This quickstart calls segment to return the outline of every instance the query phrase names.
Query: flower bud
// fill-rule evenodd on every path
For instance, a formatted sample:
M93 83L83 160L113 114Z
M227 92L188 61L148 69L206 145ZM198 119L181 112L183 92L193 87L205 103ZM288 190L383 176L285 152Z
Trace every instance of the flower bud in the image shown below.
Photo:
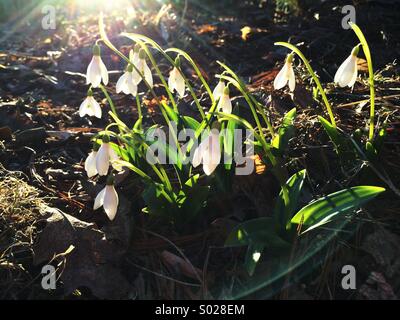
M93 46L93 55L96 56L100 56L101 52L101 50L100 46L96 44L96 45Z

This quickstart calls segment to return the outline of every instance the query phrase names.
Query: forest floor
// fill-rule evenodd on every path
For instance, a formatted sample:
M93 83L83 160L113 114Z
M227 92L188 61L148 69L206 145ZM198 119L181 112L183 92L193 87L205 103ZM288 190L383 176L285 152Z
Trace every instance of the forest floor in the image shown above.
M78 117L78 109L87 92L84 75L92 54L92 46L98 38L97 15L81 17L67 12L57 19L63 22L53 31L45 31L38 27L13 28L15 22L4 23L0 31L0 299L85 299L92 298L115 299L191 299L237 297L297 299L395 299L400 297L400 197L381 179L361 163L354 164L351 173L341 170L336 154L317 118L325 110L314 101L305 67L296 61L296 73L301 74L293 97L273 89L273 81L288 51L273 45L277 41L288 41L299 46L309 59L327 89L340 128L349 133L356 128L367 128L369 90L367 80L358 80L353 90L339 89L332 84L334 73L358 41L352 31L341 28L343 1L329 1L292 16L276 13L268 7L262 8L245 4L225 10L218 7L211 13L199 7L189 6L182 20L182 12L171 7L161 16L139 11L129 19L117 16L106 17L107 31L112 42L127 54L132 44L117 35L125 31L145 34L164 47L171 46L186 50L198 64L207 80L215 83L213 75L221 71L215 61L223 61L246 81L251 91L267 106L273 125L278 125L286 112L297 106L296 137L291 143L288 168L292 170L306 168L309 176L305 201L344 186L367 184L384 186L387 192L369 205L346 227L324 243L323 249L303 259L295 271L285 273L284 282L274 281L266 260L257 267L259 271L250 282L242 267L244 251L222 247L231 227L241 221L260 216L271 210L271 203L279 190L267 168L265 174L235 179L233 190L215 201L215 210L196 225L180 234L166 227L154 226L139 212L143 206L139 187L134 194L120 185L120 213L112 224L102 211L93 211L91 203L100 188L87 179L83 163L91 147L90 138L109 123L108 115L100 119ZM376 76L377 127L387 123L387 138L380 158L381 166L394 185L400 188L400 67L395 63L400 54L400 5L390 1L372 1L357 6L357 24L363 28L371 48ZM126 123L133 124L138 117L134 99L116 94L110 86L110 91L119 114ZM56 261L61 285L51 292L41 289L41 266ZM124 67L120 59L108 49L103 49L102 58L110 71L111 83L115 83ZM357 271L357 290L343 290L341 286L343 265L354 265ZM144 116L147 124L162 118L154 103L149 98ZM366 61L360 56L359 67L362 78L367 79ZM194 115L193 106L182 101L179 107ZM67 249L72 242L79 249L69 253ZM106 100L96 93L104 108L108 108ZM266 285L258 290L253 290L260 282ZM69 224L59 212L69 215Z

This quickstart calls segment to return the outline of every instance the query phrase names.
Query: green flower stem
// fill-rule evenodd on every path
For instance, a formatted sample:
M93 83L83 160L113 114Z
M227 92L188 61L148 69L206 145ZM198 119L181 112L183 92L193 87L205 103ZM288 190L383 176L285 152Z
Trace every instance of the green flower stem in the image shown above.
M115 106L111 98L108 93L107 89L101 84L99 86L100 90L101 89L107 100L113 113L117 116L117 114Z
M228 114L221 112L215 112L216 114L221 116L222 118L219 119L219 121L224 121L222 120L230 119L235 121L241 124L253 132L254 137L259 141L260 141L263 146L264 151L270 160L273 167L273 171L280 184L281 188L282 188L284 201L286 206L288 206L290 201L289 195L289 191L286 184L286 175L283 169L279 164L275 157L272 154L270 150L270 146L266 143L265 139L261 138L263 137L262 131L259 135L249 122L237 116L232 114Z
M144 76L137 68L137 67L132 64L130 60L111 43L105 31L103 16L101 12L99 19L99 28L101 39L106 45L122 59L128 63L126 64L132 65L134 70L140 75L143 81L148 88L153 97L156 101L157 105L161 108L162 108L161 103L153 88L149 85Z
M138 42L145 51L149 59L155 70L161 81L164 86L170 101L171 101L173 108L175 112L178 112L178 109L172 93L169 88L167 82L164 77L157 64L152 54L149 49L143 42L139 41Z
M197 75L202 83L211 99L212 103L216 100L215 99L213 96L212 91L207 82L204 78L200 70L192 58L187 53L180 49L176 48L170 48L165 51L167 52L172 51L170 52L175 52L184 57L192 66Z
M349 24L357 36L362 46L364 54L366 58L368 66L369 79L370 95L370 107L369 140L372 141L374 137L374 132L375 110L375 96L374 77L373 66L371 54L368 44L364 35L359 27L355 23L350 22Z
M168 49L164 51L156 42L149 38L145 36L137 34L127 33L123 33L123 35L136 42L144 46L143 42L144 42L150 45L155 49L159 51L162 55L173 67L177 67L174 60L166 53L169 51L173 51L185 57L192 65L196 72L201 75L200 71L191 58L184 52L178 49L174 50L175 49ZM182 71L178 67L178 69L184 80L186 85L190 92L198 109L198 110L204 120L205 114L195 93L188 79ZM169 88L165 80L163 83L167 91L167 93L170 92ZM203 77L201 77L203 84L206 83L208 90L212 91L211 90L205 81ZM176 112L178 111L175 104L174 111Z
M275 45L283 46L288 48L297 54L301 59L305 65L309 73L313 79L321 95L329 115L332 126L336 127L336 124L334 116L330 105L328 99L322 86L317 75L315 73L307 59L297 47L289 43L283 42L276 42Z
M272 154L264 136L262 127L256 111L253 104L251 100L247 94L243 89L239 83L233 78L228 76L222 76L221 74L220 78L225 80L227 81L236 87L243 95L250 108L256 123L260 135L258 135L260 143L262 144L265 152L270 160L272 165L275 166L277 162L275 157Z
M168 176L164 168L160 165L160 168L157 168L157 166L153 164L149 164L162 183L166 186L168 190L172 192L172 185ZM132 146L130 142L130 141L119 135L111 131L107 132L105 132L109 135L114 137L127 145L132 148L134 148L133 144ZM144 145L145 151L150 147L143 140L142 143L143 147Z
M262 108L260 104L252 95L248 93L245 83L241 80L239 76L237 76L235 72L223 63L219 61L217 61L218 64L222 66L225 70L224 72L226 72L232 76L240 86L241 87L241 91L245 97L246 95L250 100L254 102L256 107L258 111L261 115L269 130L272 137L276 134L275 133L272 125ZM253 113L253 116L256 115L256 113ZM256 117L254 117L256 121Z
M171 48L164 50L153 40L143 35L132 33L123 33L122 35L127 37L134 41L140 40L151 45L151 46L157 50L175 67L175 61L166 53L170 52L174 52L182 56L191 64L197 75L206 89L206 90L210 96L213 102L214 100L213 96L212 91L204 78L201 73L198 67L192 58L187 53L182 50L175 48Z
M137 93L136 97L136 101L138 114L139 120L140 126L139 124L139 129L142 130L142 123L143 119L142 112L142 108L139 96Z

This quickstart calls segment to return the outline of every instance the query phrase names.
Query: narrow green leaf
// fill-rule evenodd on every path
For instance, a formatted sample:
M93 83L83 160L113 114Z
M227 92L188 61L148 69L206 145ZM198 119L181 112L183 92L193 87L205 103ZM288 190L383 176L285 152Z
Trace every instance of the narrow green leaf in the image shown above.
M274 148L278 149L278 150L281 155L284 154L284 153L287 148L289 141L294 135L295 130L294 127L293 123L296 116L296 108L294 108L287 112L279 129L278 133L279 134L274 137L272 144Z
M291 176L286 183L287 188L289 193L289 205L285 207L285 202L283 196L283 191L281 190L275 204L274 212L274 216L279 225L280 229L287 229L290 225L290 220L298 206L299 200L303 185L306 175L306 170L304 169Z
M224 159L229 159L226 164L225 162L225 169L230 170L232 166L233 160L234 135L237 125L236 121L230 119L227 124L226 127L226 131L225 129L223 137L224 153L226 154L226 158ZM238 105L236 105L233 111L233 114L237 114L238 110Z
M183 116L181 117L183 121L186 126L193 130L197 130L199 128L200 124L198 121L191 117L187 116Z
M347 211L355 209L359 207L366 202L372 199L385 190L384 188L373 186L358 186L339 191L328 195L313 202L304 207L291 219L291 223L296 224L301 224L308 228L303 232L306 232L332 220L332 218Z
M237 226L232 230L225 243L225 246L238 246L247 245L253 243L263 244L267 247L282 248L288 247L288 243L286 242L277 235L275 228L275 223L273 219L269 217L265 217L263 218L259 218L247 221Z

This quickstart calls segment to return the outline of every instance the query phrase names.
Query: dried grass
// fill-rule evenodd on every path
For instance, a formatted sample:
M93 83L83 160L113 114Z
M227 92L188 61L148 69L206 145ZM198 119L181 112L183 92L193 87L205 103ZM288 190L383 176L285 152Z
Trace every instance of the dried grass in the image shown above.
M33 251L32 246L37 233L36 223L43 218L44 207L46 207L44 199L40 197L39 191L25 182L23 173L19 172L12 172L5 170L0 164L0 299L16 299L23 289L27 288L32 279L27 269L31 264Z

